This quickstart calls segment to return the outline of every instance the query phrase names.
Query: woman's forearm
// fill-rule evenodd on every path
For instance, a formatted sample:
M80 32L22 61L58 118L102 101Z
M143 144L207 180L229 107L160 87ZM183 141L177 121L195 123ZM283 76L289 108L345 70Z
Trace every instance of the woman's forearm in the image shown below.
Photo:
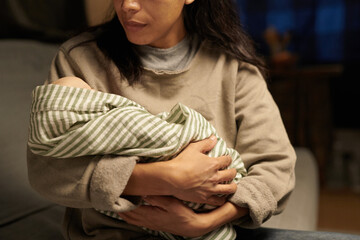
M247 209L241 208L238 207L229 202L226 203L222 206L216 209L206 213L196 213L179 200L172 197L149 196L144 199L151 205L149 206L141 206L132 211L118 213L121 218L131 224L144 227L158 231L162 231L178 235L190 237L198 237L206 234L214 230L223 225L241 217L247 214Z
M231 163L231 156L223 156L215 158L207 156L204 152L210 151L216 143L216 139L210 138L189 145L177 156L173 159L168 161L148 163L137 163L122 194L139 196L150 195L171 195L181 200L199 203L206 203L212 205L223 205L226 199L217 195L225 195L232 194L236 191L237 187L235 183L223 184L225 182L231 181L236 175L236 169L226 169Z
M240 218L247 215L250 211L246 208L239 207L234 204L230 202L226 202L225 204L218 208L213 210L213 211L204 214L203 217L207 219L208 224L208 231L211 231L225 224Z
M144 195L172 195L171 189L172 189L170 182L169 175L170 168L166 162L154 162L152 163L138 163L135 167L129 180L123 192L123 195L146 196Z

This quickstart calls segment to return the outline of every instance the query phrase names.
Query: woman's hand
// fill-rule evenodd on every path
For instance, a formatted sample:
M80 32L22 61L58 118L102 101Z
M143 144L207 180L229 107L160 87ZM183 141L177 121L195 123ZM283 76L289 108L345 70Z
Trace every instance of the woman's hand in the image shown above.
M232 180L236 175L236 169L225 169L230 165L232 160L230 156L224 156L215 158L207 156L206 153L213 149L216 144L216 137L210 137L210 138L197 142L189 144L178 156L171 160L149 163L140 163L136 164L131 176L122 194L139 196L148 195L172 195L182 200L219 206L226 202L226 197L219 197L220 194L226 195L234 193L237 188L235 183L224 184Z
M191 209L186 206L179 200L173 197L153 196L148 196L143 199L152 206L147 206L143 205L132 211L120 213L118 213L120 217L130 224L143 227L154 230L166 232L186 237L196 237L201 236L209 232L214 230L223 225L248 214L248 209L238 207L228 201L220 207L207 213L196 213Z
M197 214L191 209L186 206L179 200L173 197L155 196L150 196L143 199L152 206L143 205L132 211L120 213L118 213L120 217L128 223L138 226L145 227L152 230L167 232L172 234L179 235L186 237L195 237L203 235L212 230L209 228L210 224L204 217L202 214Z
M189 144L177 157L169 161L170 170L172 174L170 180L173 187L173 191L172 195L182 200L200 203L205 203L219 206L225 203L226 197L219 197L218 194L228 195L233 193L236 191L237 187L235 183L224 184L227 182L231 182L236 175L236 169L225 169L230 165L232 160L230 156L225 156L213 158L206 155L216 144L216 137L213 136L208 139L203 140L198 142Z

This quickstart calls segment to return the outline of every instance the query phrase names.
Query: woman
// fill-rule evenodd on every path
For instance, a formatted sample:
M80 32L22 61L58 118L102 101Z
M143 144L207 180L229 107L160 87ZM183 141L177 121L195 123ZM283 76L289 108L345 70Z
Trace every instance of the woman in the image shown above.
M53 62L47 82L53 82L61 78L72 76L81 78L93 89L126 97L140 104L153 114L169 111L171 107L180 102L198 111L213 124L228 146L236 149L240 154L249 173L236 184L223 184L235 175L232 169L223 170L230 163L227 156L212 158L205 155L217 143L211 138L191 144L178 156L169 161L144 164L136 163L137 157L128 157L108 155L61 159L41 156L28 152L29 179L35 189L50 200L68 207L64 221L65 238L70 239L142 239L151 237L141 227L188 237L200 236L230 222L242 227L258 227L274 214L281 212L294 185L295 154L288 139L277 108L266 87L264 65L254 52L251 42L242 31L232 0L217 1L209 0L114 0L115 17L109 23L71 39L62 45ZM184 205L178 199L220 206L208 213L196 213ZM125 222L115 220L101 214L93 209L116 211ZM136 207L142 195L151 206ZM218 194L232 194L228 199Z

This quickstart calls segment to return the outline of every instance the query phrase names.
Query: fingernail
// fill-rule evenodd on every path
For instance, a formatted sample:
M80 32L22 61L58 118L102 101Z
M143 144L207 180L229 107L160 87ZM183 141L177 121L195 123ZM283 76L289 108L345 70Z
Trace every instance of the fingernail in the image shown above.
M216 136L212 135L211 137L210 135L210 140L215 141L217 139Z

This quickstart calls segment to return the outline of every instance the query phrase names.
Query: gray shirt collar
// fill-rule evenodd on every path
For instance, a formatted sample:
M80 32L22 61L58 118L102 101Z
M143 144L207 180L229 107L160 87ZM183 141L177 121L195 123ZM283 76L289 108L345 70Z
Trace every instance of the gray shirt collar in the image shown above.
M195 55L198 48L199 44L196 44L198 41L196 37L192 38L186 37L176 45L172 47L164 49L147 46L137 46L140 54L140 59L143 65L143 67L156 70L175 71L179 71L185 69L191 61Z

